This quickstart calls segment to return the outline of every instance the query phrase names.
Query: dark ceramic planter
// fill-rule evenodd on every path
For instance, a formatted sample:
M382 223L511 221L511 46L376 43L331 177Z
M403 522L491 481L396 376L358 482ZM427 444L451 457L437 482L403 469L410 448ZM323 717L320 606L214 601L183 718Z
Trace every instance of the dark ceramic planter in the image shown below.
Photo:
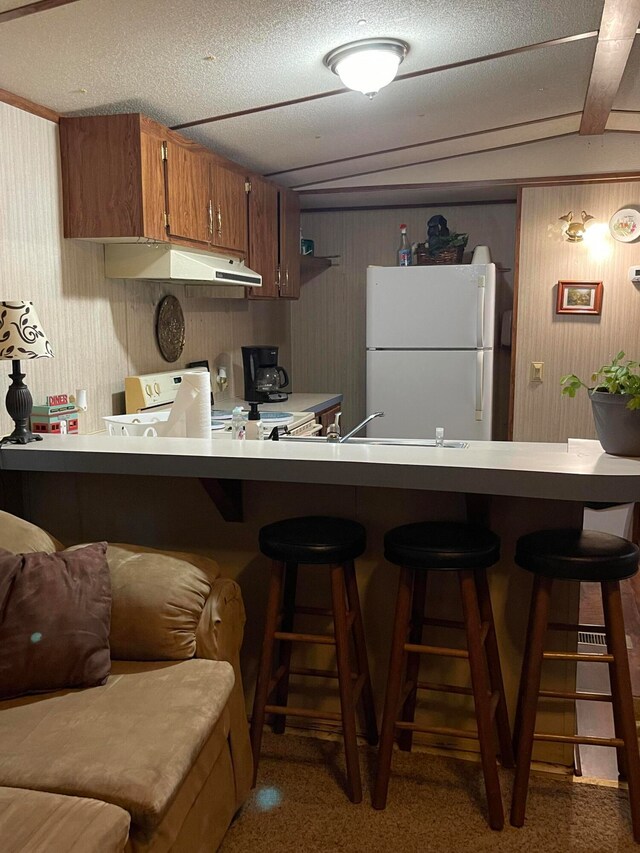
M600 391L590 391L594 420L597 434L601 444L606 452L613 455L640 457L640 410L628 410L627 405L632 395L611 394Z

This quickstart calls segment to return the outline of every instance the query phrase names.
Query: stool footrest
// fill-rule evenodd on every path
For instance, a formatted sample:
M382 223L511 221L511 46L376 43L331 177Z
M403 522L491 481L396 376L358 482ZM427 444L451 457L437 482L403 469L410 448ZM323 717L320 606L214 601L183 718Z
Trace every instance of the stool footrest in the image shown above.
M553 691L547 690L538 692L539 697L544 698L571 700L575 701L579 700L609 702L613 702L611 694L601 693L593 693L562 691Z
M565 661L579 661L605 663L610 663L614 661L613 655L609 654L589 654L573 652L551 652L547 651L543 653L543 660Z
M341 721L342 717L340 713L336 712L320 711L313 709L300 708L274 705L266 705L265 709L265 713L277 715L292 716L320 719L335 721Z
M333 636L310 634L287 632L278 631L273 634L275 639L296 642L312 643L327 645L335 645L335 640Z
M544 733L534 733L533 739L536 741L545 741L561 743L580 744L613 747L624 747L624 741L619 738L605 738L589 736L548 734Z
M420 724L408 722L399 721L395 723L395 727L400 730L405 730L422 733L455 737L472 739L477 740L478 736L477 731L472 731L448 727L422 726Z
M404 643L404 650L407 652L415 652L421 654L425 654L466 659L469 657L468 651L464 649L456 649L445 647L408 643Z

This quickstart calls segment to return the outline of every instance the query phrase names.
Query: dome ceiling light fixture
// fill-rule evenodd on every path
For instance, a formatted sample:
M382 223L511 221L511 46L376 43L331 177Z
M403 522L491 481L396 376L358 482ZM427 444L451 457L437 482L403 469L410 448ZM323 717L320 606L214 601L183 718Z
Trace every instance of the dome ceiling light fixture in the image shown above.
M361 92L371 99L379 90L393 81L400 65L409 51L409 45L401 39L386 38L370 38L348 43L332 50L324 58L323 63L339 76L345 86L350 89Z

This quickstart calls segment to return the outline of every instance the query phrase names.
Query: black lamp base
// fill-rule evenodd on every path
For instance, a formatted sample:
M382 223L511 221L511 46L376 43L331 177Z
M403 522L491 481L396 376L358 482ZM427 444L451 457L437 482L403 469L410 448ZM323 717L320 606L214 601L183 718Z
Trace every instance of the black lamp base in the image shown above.
M20 360L13 360L11 377L12 383L9 387L5 401L7 411L15 425L13 432L0 440L0 447L6 444L17 444L22 445L42 440L42 436L33 434L28 426L33 404L31 393L23 381L25 374L20 373Z

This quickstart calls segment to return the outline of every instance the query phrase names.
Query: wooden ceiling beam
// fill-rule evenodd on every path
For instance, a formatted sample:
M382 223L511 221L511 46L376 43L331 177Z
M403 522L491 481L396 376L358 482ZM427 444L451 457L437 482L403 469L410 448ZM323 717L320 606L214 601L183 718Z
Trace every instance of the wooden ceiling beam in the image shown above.
M580 129L581 135L599 135L603 133L623 76L638 28L640 17L640 0L605 0L592 69L584 106Z
M76 0L36 0L36 2L29 3L0 13L0 24L30 15L60 7L78 1Z

